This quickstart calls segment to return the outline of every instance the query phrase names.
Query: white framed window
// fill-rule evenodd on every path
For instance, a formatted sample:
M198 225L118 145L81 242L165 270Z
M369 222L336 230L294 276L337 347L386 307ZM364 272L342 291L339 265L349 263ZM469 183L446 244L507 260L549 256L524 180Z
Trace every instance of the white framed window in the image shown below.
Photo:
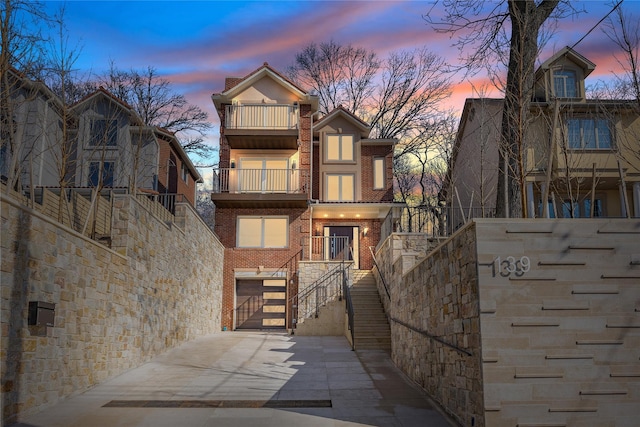
M327 135L325 154L325 161L330 162L352 162L355 160L354 147L354 139L353 135L332 134L334 135Z
M612 147L612 134L610 128L610 123L607 119L589 118L569 118L567 121L568 145L570 149L597 150L610 150Z
M354 185L355 181L355 176L352 174L325 174L325 201L354 201L355 199Z
M104 119L94 119L91 121L90 132L90 146L96 146L115 147L117 146L118 126L118 121L115 119L110 120Z
M561 98L575 98L579 97L578 92L576 75L575 71L571 70L554 70L553 75L554 89L556 97Z
M385 188L385 157L375 157L373 160L373 189L377 190Z
M267 216L263 217L257 216L239 216L237 219L237 239L236 246L240 248L284 248L288 247L288 217L284 216Z

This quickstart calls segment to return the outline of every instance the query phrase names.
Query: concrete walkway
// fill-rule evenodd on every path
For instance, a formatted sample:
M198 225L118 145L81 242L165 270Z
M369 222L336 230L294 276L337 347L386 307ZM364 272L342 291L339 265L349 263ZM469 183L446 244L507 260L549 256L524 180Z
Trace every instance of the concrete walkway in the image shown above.
M408 382L391 362L386 352L374 350L351 351L345 337L302 337L270 332L226 332L197 339L167 352L152 361L30 417L13 426L63 427L190 426L242 427L246 426L277 427L300 426L306 427L347 426L449 427L455 425L439 412L419 389Z

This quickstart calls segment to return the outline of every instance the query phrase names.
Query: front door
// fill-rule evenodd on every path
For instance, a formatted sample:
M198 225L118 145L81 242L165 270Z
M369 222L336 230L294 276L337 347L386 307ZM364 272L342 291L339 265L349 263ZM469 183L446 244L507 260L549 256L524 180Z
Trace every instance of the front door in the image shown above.
M355 269L359 269L359 227L345 226L328 226L324 228L324 237L336 237L336 239L325 239L329 241L325 251L325 259L338 260L344 259L347 260L353 260ZM343 237L346 239L337 239L339 237Z
M237 280L236 289L236 320L235 318L236 329L262 329L285 328L286 304L286 280L282 279L271 280L251 279Z

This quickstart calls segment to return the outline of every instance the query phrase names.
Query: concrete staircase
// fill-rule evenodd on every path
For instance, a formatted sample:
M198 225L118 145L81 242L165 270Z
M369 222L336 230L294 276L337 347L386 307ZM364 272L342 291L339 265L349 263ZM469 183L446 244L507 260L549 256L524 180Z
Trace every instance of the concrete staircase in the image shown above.
M354 311L354 323L355 349L381 349L390 351L391 345L390 327L381 302L374 277L372 272L367 270L355 270L353 273L353 285L351 289L351 295Z

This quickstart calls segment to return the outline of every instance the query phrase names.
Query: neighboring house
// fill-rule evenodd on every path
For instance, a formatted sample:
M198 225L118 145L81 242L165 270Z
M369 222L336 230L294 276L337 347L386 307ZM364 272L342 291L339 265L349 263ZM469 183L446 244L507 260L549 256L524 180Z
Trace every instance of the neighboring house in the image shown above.
M157 190L159 194L173 194L180 195L194 207L196 203L197 184L203 182L203 179L180 144L174 133L162 128L155 127L154 131L159 147L159 162L157 166L158 181Z
M585 79L595 68L594 64L567 46L542 64L536 72L536 82L524 152L526 217L640 217L640 114L637 101L586 99ZM463 110L450 171L450 179L446 184L443 196L452 207L462 209L466 217L492 216L495 207L496 197L499 143L503 101L499 99L467 99ZM459 215L449 221L463 223L463 217Z
M77 138L78 144L75 183L76 187L138 188L152 190L157 190L157 169L159 154L159 145L155 137L153 128L144 125L139 117L130 106L101 87L75 104L71 108L78 118Z
M202 178L173 133L165 129L145 125L132 107L102 87L67 108L44 83L32 81L13 69L8 72L10 105L2 109L0 163L0 172L4 183L11 179L14 187L26 192L35 187L99 188L119 188L125 191L142 191L150 194L171 195L160 200L171 211L175 201L186 201L195 207L197 183L202 182Z
M266 64L243 78L226 78L225 91L211 96L221 120L220 159L212 199L216 206L215 230L224 246L223 328L290 328L291 299L298 291L297 269L299 260L348 260L357 269L372 269L372 261L369 246L376 246L380 239L380 226L392 206L392 154L394 140L368 140L369 126L341 107L317 120L318 98L306 92ZM237 316L241 309L250 313Z
M10 186L24 187L50 185L58 185L64 178L61 165L63 155L61 148L63 121L65 117L63 103L44 83L31 81L15 69L11 69L7 72L8 92L9 103L1 108L0 129L1 146L0 151L0 172L3 182L11 181ZM73 121L70 117L68 125L72 125Z

